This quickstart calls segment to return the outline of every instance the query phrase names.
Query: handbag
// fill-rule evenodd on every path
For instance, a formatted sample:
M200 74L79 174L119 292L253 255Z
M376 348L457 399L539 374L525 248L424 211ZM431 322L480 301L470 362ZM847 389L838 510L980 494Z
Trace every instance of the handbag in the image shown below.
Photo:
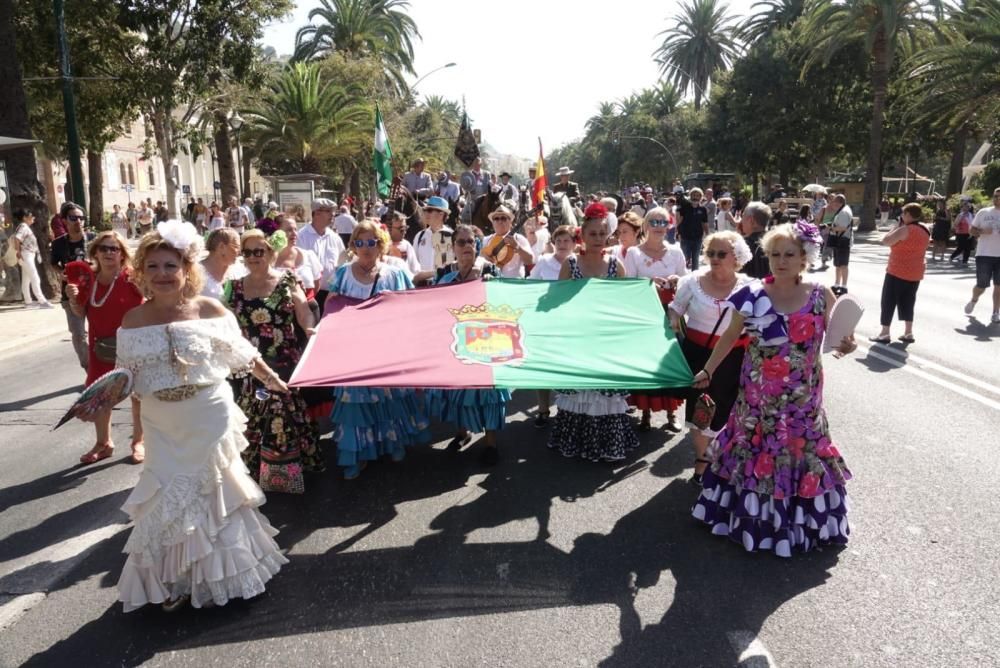
M275 492L295 494L304 494L304 487L303 467L300 462L296 462L280 464L267 462L262 457L260 465L259 485L264 492Z
M703 392L697 397L692 415L691 421L698 429L703 430L707 429L711 424L715 414L716 408L716 404L714 400L707 392ZM709 337L709 342L713 339L729 309L728 305L720 315Z
M116 363L116 336L109 337L99 337L95 338L94 351L98 360L108 363Z

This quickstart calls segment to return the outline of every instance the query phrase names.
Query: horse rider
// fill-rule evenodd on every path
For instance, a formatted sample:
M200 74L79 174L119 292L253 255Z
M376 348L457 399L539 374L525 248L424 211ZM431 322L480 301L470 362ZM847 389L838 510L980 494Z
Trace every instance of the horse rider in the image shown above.
M502 200L505 200L516 204L518 200L518 189L514 184L510 182L511 176L509 172L505 171L499 175L501 180L500 189L500 196Z
M460 180L461 188L466 197L466 202L461 214L461 221L467 223L471 222L474 205L477 198L489 193L491 188L491 175L486 171L482 169L482 161L480 157L475 157L470 169L463 173Z
M402 180L402 184L411 194L414 198L422 200L432 195L434 190L431 175L424 171L426 161L422 158L416 158L411 165L411 171L405 174Z
M448 172L443 170L438 175L437 181L435 185L434 194L445 199L453 206L457 205L460 197L460 191L459 184L451 180Z
M576 204L580 198L579 186L576 182L570 181L569 176L575 172L567 166L563 166L555 173L559 178L559 182L552 187L552 191L557 193L561 192L566 194L570 199L572 203Z

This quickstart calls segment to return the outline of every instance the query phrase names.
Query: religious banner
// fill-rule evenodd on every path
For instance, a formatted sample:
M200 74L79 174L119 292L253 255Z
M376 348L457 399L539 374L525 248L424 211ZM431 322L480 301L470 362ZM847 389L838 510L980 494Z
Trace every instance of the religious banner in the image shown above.
M292 386L360 386L385 387L547 389L635 389L684 388L692 385L691 373L654 289L646 279L594 279L548 282L512 279L496 279L401 292L388 292L363 302L345 300L328 310L291 379Z
M467 115L464 111L461 124L454 151L455 157L459 160L467 167L471 167L475 159L480 156L480 151L474 134L470 126Z

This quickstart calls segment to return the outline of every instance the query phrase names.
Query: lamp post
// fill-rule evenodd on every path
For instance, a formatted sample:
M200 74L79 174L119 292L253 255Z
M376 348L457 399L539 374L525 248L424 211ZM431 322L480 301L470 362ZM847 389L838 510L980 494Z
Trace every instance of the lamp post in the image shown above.
M416 82L410 86L410 90L411 94L416 93L416 89L419 84L425 79L432 74L444 69L449 68L456 66L456 62L450 62L431 70L424 75L418 78Z
M240 140L241 130L245 123L244 119L237 113L235 113L229 120L229 124L235 134L237 153L237 168L239 175L240 204L245 199L245 189L243 163L242 152Z
M77 127L75 103L69 51L65 29L64 6L63 0L54 0L53 5L56 23L60 63L60 76L62 85L65 119L67 131L67 141L73 200L86 211L86 194L84 190L83 174L81 163L81 152Z

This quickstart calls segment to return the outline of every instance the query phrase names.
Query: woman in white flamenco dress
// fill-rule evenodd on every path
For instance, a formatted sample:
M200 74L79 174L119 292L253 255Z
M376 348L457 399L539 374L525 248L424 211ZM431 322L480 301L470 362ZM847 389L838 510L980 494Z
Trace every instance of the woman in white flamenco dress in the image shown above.
M224 604L233 598L251 598L263 592L266 584L287 561L273 539L277 532L257 509L266 501L263 493L248 474L239 454L248 444L243 435L247 418L235 404L227 376L234 371L252 372L271 392L288 390L277 375L262 362L256 348L242 337L235 317L214 300L198 297L201 282L197 267L198 240L192 225L170 222L144 238L136 255L136 280L151 300L127 313L117 337L118 365L133 372L133 391L142 402L147 454L142 476L123 507L136 524L124 549L128 556L117 587L126 613L152 602L171 612L189 602L195 608Z

